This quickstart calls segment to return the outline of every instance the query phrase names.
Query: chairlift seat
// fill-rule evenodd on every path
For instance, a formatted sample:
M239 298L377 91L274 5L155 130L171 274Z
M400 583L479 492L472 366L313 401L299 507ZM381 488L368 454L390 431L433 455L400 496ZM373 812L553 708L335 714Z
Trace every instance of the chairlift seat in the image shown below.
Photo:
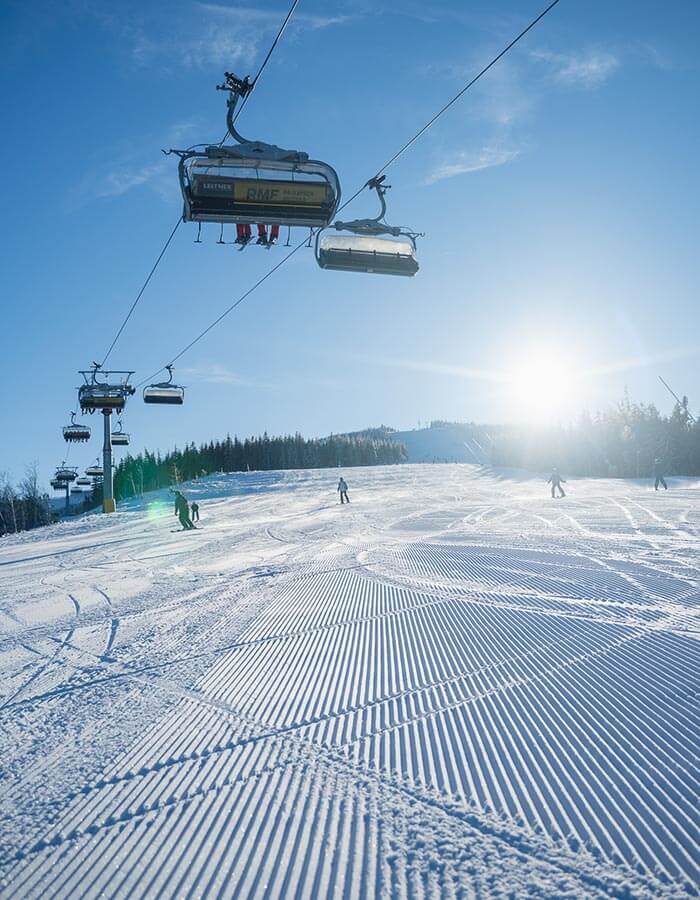
M144 402L148 404L159 404L182 405L184 401L184 388L179 386L167 384L161 385L152 385L144 389L143 396Z
M88 412L105 409L121 411L125 405L125 391L123 386L100 384L85 384L79 388L79 401L81 410Z
M91 433L90 427L82 425L73 424L68 426L63 427L63 433L64 439L68 442L86 442L90 439Z
M82 486L92 486L92 481L90 477L81 476L77 479L76 484Z
M73 482L77 477L77 472L73 469L61 467L55 471L54 480L62 482Z
M129 439L129 434L122 432L112 432L111 437L111 441L112 445L117 446L125 446L129 445L130 437Z
M92 477L103 477L103 470L102 466L94 465L86 468L85 471L85 475Z
M340 271L409 276L414 276L419 269L415 247L410 240L357 235L326 235L321 238L318 249L318 261L321 268Z
M224 157L195 157L183 166L181 184L185 203L183 217L186 221L294 226L314 228L326 226L332 219L340 199L340 187L336 173L330 166L318 161L296 162Z

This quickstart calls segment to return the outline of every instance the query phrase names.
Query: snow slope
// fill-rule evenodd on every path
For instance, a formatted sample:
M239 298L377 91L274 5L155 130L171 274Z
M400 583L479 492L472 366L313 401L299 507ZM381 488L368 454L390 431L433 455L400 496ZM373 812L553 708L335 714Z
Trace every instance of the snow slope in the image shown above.
M393 440L405 445L408 463L443 463L448 462L484 465L490 463L489 454L483 434L480 441L475 433L479 430L467 424L444 424L421 429L393 432L388 436Z
M352 505L338 506L334 470L209 477L187 489L202 507L202 530L177 533L165 491L109 517L92 516L0 541L0 704L0 896L4 898L103 897L672 897L697 895L699 879L698 776L700 649L700 490L690 481L672 480L670 492L655 494L647 485L618 481L569 480L566 500L551 501L542 480L473 466L440 465L347 470Z

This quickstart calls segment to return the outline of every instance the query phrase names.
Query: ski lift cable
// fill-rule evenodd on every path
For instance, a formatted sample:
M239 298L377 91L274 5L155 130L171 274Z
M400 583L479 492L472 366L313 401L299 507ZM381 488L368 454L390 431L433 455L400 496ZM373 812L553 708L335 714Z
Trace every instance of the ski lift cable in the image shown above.
M265 58L259 68L251 83L250 90L243 99L240 106L236 112L233 119L234 124L239 117L256 85L268 63L291 18L294 13L300 0L293 0L292 4L285 17L269 49Z
M182 216L180 216L160 252L152 268L140 289L125 318L121 324L115 336L102 361L102 365L105 365L129 320L172 241L182 221ZM292 4L287 13L271 45L251 84L251 90L243 99L240 107L237 111L234 119L234 123L245 106L247 101L268 63L288 24L300 0L293 0ZM228 131L220 142L224 141L228 135Z
M561 1L553 0L548 6L535 18L486 65L393 155L377 172L373 180L380 176L401 156L449 109ZM305 238L233 303L171 359L168 365L172 365L203 338L246 299L272 275L282 267L299 249L308 244L309 238ZM362 193L369 183L365 182L355 193L338 208L337 212L342 211ZM166 369L166 364L135 386L140 387L146 384ZM318 229L311 229L312 237Z

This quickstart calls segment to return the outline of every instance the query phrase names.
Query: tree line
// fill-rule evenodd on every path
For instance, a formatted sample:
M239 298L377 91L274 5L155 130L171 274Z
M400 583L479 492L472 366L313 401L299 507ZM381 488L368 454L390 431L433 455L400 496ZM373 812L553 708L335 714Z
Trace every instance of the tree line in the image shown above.
M48 524L53 520L46 493L41 490L36 463L27 467L24 478L15 487L5 473L0 473L0 535L19 532Z
M659 459L666 475L700 475L700 426L689 411L687 398L676 404L670 415L664 417L653 404L635 403L626 396L612 407L593 416L583 413L572 425L551 427L515 426L496 426L488 428L492 465L545 471L555 466L567 474L589 477L648 477L652 473L655 460Z
M216 472L238 472L250 470L268 470L364 466L396 464L405 461L406 451L403 445L384 438L335 436L319 439L306 439L299 434L276 437L264 435L241 440L237 437L202 444L198 447L193 443L161 455L147 450L134 456L129 455L120 461L115 472L114 487L116 499L125 498Z

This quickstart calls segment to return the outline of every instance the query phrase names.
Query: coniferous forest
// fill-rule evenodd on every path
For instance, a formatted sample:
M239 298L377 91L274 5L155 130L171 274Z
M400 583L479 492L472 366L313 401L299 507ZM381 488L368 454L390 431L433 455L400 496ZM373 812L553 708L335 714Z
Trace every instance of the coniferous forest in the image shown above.
M626 397L614 406L592 416L583 412L575 423L561 426L471 425L435 421L430 427L449 427L465 430L483 446L492 465L541 471L557 466L565 475L591 477L650 477L658 458L666 475L700 476L700 424L690 412L687 398L676 404L670 415L662 415L653 404L636 403ZM232 437L161 454L147 451L121 459L115 471L115 495L118 500L215 472L362 466L396 464L406 461L406 446L391 439L393 428L383 427L320 439L306 439L299 435L279 437L259 436L241 440ZM50 523L61 514L49 508L48 496L42 491L34 464L16 487L0 472L0 535L26 530ZM82 512L101 505L101 485L86 497Z
M542 471L555 466L567 474L588 477L649 477L658 458L666 475L700 475L700 425L689 410L687 398L676 404L670 415L664 417L653 404L635 403L626 396L623 400L605 411L592 416L584 412L574 424L554 427L514 426L495 426L486 428L490 442L490 457L493 465Z
M242 440L228 436L224 441L209 442L198 447L191 443L182 450L176 449L163 455L146 451L135 456L126 456L116 467L114 486L116 499L125 498L215 472L238 472L250 470L268 470L365 466L395 464L405 461L406 453L403 445L386 439L348 436L332 436L321 439L306 439L299 434L280 437L270 437L266 434Z

